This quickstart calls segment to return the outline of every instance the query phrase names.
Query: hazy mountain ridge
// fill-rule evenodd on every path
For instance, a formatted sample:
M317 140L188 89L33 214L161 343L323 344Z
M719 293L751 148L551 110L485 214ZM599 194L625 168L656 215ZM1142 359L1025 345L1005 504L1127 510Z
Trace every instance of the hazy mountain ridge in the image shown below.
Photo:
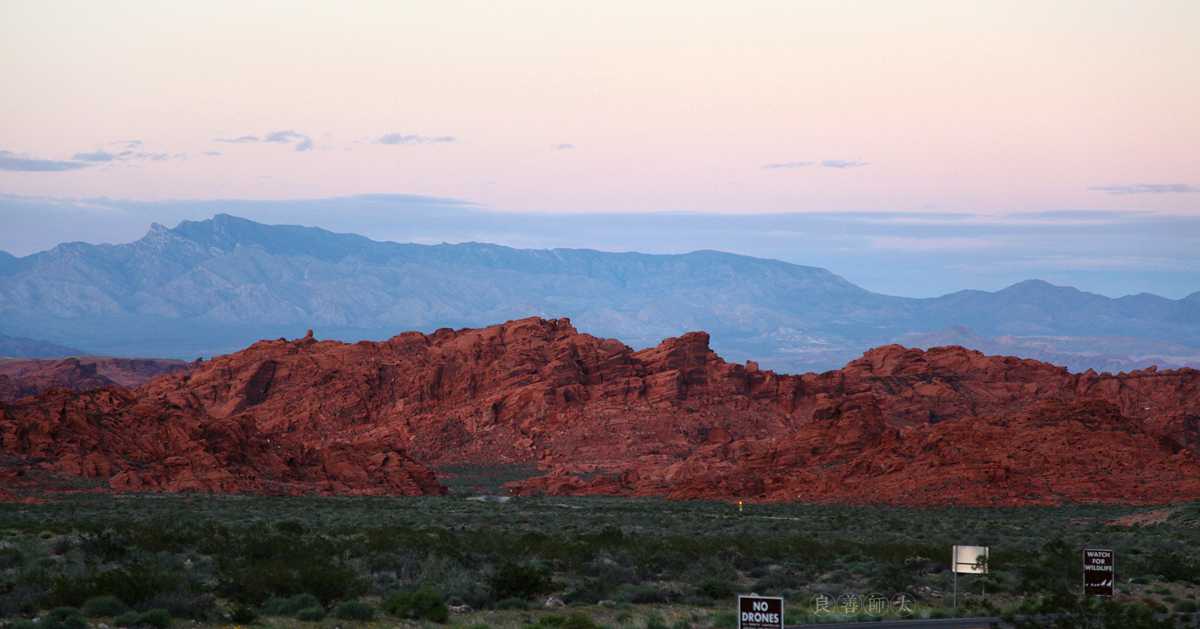
M475 326L530 316L569 317L581 330L644 347L698 328L712 333L714 347L734 359L755 359L778 370L804 371L839 367L868 349L910 332L925 333L955 325L968 325L983 335L1106 335L1158 339L1184 345L1200 345L1200 293L1175 301L1147 294L1114 299L1035 281L1023 282L998 292L966 291L931 299L911 299L871 293L824 269L711 251L674 255L611 253L580 249L524 250L479 243L424 245L377 242L361 236L296 226L269 226L224 214L208 221L185 221L172 230L155 224L141 240L117 245L64 244L33 256L0 259L0 323L7 332L76 345L97 353L191 357L234 350L258 338L301 335L307 327L323 336L349 340L387 338L402 331Z
M1149 339L1101 336L1081 337L1059 336L1018 336L984 337L977 334L967 326L953 326L949 328L926 334L910 333L899 337L896 342L905 346L920 349L950 346L960 346L990 355L1004 355L1019 356L1066 367L1072 371L1081 372L1091 369L1097 372L1128 372L1154 366L1161 368L1189 367L1200 369L1200 349Z
M55 358L83 354L79 349L54 344L39 340L20 337L13 337L0 333L0 357L23 358Z

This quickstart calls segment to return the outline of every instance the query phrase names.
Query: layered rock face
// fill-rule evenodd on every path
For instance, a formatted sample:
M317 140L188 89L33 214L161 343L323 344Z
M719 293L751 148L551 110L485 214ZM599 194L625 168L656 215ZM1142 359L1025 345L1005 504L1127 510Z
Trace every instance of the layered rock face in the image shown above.
M997 415L918 426L902 431L886 425L878 406L846 404L819 410L812 422L793 435L756 446L737 462L721 461L714 469L684 477L670 489L671 498L748 497L777 502L797 501L827 503L924 507L960 505L1041 505L1068 502L1157 503L1200 496L1200 468L1192 451L1153 437L1133 421L1122 416L1114 405L1094 399L1069 403L1047 402L1012 416Z
M187 369L195 365L178 360L160 359L83 356L58 359L22 359L0 362L0 401L11 402L24 397L32 396L52 388L65 388L77 392L104 386L136 387L145 383L155 376Z
M920 351L891 346L875 349L838 371L790 377L723 361L710 350L706 333L690 333L637 353L619 342L578 333L567 320L526 319L481 329L402 334L384 342L347 344L313 339L266 341L128 391L109 387L78 395L56 390L0 408L0 453L39 458L59 471L107 479L116 488L165 490L433 494L444 492L423 465L537 463L547 474L511 485L513 492L655 494L681 498L744 498L866 504L1022 504L1069 501L1162 502L1200 497L1199 475L1200 372L1188 369L1116 375L1076 374L1036 361L990 356L954 347Z

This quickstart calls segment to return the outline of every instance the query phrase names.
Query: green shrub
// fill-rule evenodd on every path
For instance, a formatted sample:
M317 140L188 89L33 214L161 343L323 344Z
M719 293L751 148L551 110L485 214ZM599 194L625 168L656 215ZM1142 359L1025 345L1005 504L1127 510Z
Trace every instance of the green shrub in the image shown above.
M11 629L40 629L40 623L36 622L32 620L19 620L12 625Z
M136 626L140 618L140 614L133 611L129 611L117 616L114 620L114 624L118 627L127 628Z
M594 621L587 615L582 612L576 611L570 613L562 624L561 629L601 629L600 625Z
M44 602L48 606L81 606L90 598L110 595L133 607L141 607L159 595L179 591L187 586L181 575L159 570L149 566L134 566L127 569L110 570L85 577L69 577L61 574L53 578L53 585Z
M498 610L527 610L533 607L528 601L520 598L508 598L500 601L496 606Z
M546 614L539 619L538 624L542 627L553 627L557 628L562 626L566 619L565 617L555 614Z
M0 548L0 570L6 570L14 567L18 567L24 564L24 555L19 548L12 547Z
M87 629L88 625L82 616L80 610L70 607L59 607L48 613L41 621L38 626L44 629Z
M398 590L389 595L382 603L381 608L387 613L394 616L403 618L408 616L412 605L412 593L405 590Z
M653 585L639 586L631 584L624 584L617 588L612 595L613 599L622 602L636 604L644 604L665 603L669 602L668 597L664 591L658 587Z
M275 597L267 600L261 607L262 613L269 615L275 615L294 616L302 610L307 610L315 607L324 609L320 602L315 596L306 593L290 597L286 599Z
M1176 613L1184 613L1188 614L1195 613L1200 610L1200 604L1199 606L1195 600L1183 600L1174 604L1172 611Z
M511 563L504 563L488 580L494 598L500 600L510 598L530 599L540 594L548 593L554 589L550 578L542 574L537 568L527 565L518 565Z
M170 614L167 610L161 609L152 609L140 615L137 623L161 629L166 629L172 625L172 619Z
M312 622L323 620L326 616L325 610L320 605L308 608L302 609L296 612L293 616L298 620Z
M655 615L650 615L645 618L645 629L667 629L667 622L662 618Z
M340 619L366 621L371 620L375 614L375 608L368 603L359 601L348 601L340 605L335 612L335 616Z
M383 602L382 607L388 614L403 618L420 618L435 622L444 623L449 617L449 609L439 592L430 587L426 586L414 593L401 590L394 592Z
M243 624L249 624L254 622L258 616L253 610L246 606L239 603L234 603L230 609L230 619L236 623Z
M481 622L477 622L469 627L469 629L493 629L488 624Z
M258 609L260 614L268 616L275 616L284 615L281 610L283 605L287 603L287 599L279 597L271 597L259 605Z
M411 604L418 617L427 620L444 624L449 618L449 610L440 593L430 587L423 587L413 595Z
M735 592L731 583L721 579L706 579L697 585L695 589L697 593L715 600L719 600L729 598L733 596Z
M151 599L148 606L153 609L164 609L174 618L188 618L192 619L203 618L215 607L215 598L212 594L204 593L196 593L186 589L181 589L174 592L160 594Z
M87 599L83 605L82 610L82 615L89 618L104 617L115 617L121 615L129 610L128 606L115 596L107 595Z
M731 610L724 610L714 614L712 621L712 626L719 629L729 629L733 627L737 624L737 613Z

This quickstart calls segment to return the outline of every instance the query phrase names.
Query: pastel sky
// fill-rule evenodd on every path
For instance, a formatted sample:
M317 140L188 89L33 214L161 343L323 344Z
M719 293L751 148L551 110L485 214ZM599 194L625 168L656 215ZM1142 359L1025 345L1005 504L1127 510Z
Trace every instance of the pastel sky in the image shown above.
M382 239L421 242L478 240L520 247L575 247L669 253L711 248L825 267L875 291L924 297L966 288L997 289L1024 279L1042 279L1112 296L1148 291L1177 299L1200 288L1200 2L902 2L454 2L199 2L6 0L0 4L0 249L23 257L65 241L129 242L156 221L169 226L226 212L265 222L313 225Z
M1194 2L517 2L72 2L8 0L0 4L0 193L39 197L131 199L301 199L395 192L462 199L492 210L551 212L691 211L737 213L832 211L1033 212L1077 209L1200 214L1200 3Z

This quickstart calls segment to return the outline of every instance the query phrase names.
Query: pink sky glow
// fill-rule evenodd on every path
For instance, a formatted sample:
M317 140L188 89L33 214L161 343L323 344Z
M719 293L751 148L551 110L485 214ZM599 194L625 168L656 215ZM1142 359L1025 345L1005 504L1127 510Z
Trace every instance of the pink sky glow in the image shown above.
M912 211L996 213L1081 209L1200 213L1200 2L353 2L70 2L7 0L0 10L0 195L138 199L296 199L372 193L405 193L465 199L494 210L547 212L696 210L709 212Z

